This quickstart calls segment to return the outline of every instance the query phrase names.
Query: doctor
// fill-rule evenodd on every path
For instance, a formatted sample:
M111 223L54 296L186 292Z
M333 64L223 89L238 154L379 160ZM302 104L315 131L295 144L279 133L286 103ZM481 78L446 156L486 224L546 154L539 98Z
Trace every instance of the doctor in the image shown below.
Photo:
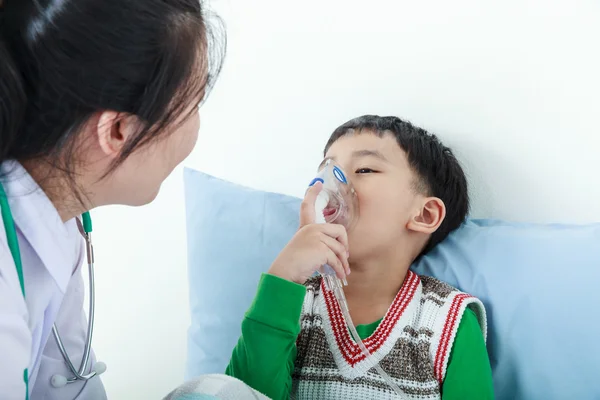
M215 31L209 26L199 0L0 0L0 185L0 395L0 399L106 399L99 375L106 368L89 351L91 334L85 312L82 270L94 261L88 241L91 237L87 211L108 204L144 205L153 200L165 178L192 151L199 129L198 109L220 68L223 53Z

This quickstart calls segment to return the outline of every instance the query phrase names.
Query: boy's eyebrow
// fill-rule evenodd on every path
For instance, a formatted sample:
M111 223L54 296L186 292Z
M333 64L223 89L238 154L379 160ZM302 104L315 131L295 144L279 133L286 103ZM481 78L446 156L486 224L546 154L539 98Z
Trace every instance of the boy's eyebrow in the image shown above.
M380 152L376 150L368 150L364 149L366 150L358 150L353 152L351 157L354 159L366 157L374 157L379 159L385 162L388 162L387 158ZM319 166L319 170L320 169L324 166L325 162L329 159L336 161L335 157L328 157L323 160Z
M352 157L352 158L356 158L369 157L369 156L381 159L383 161L388 161L386 157L380 152L376 150L361 150L353 152Z

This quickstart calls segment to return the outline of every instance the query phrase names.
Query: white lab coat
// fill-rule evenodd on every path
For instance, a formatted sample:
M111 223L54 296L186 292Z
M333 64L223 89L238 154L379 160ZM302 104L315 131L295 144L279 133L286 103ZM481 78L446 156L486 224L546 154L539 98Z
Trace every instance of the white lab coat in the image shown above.
M25 399L25 385L23 379L23 370L28 367L30 400L65 400L69 399L102 400L107 398L100 377L95 377L88 381L69 384L61 388L54 388L50 382L52 376L57 373L67 377L72 376L64 362L52 334L51 328L55 322L68 353L77 369L81 360L86 336L87 324L84 309L84 288L81 267L85 258L84 243L74 220L63 223L53 205L22 166L15 162L5 162L2 166L1 180L8 197L10 206L17 230L24 275L26 300L22 295L14 262L9 249L2 218L0 228L0 398L10 400ZM92 353L90 369L94 366L95 360Z

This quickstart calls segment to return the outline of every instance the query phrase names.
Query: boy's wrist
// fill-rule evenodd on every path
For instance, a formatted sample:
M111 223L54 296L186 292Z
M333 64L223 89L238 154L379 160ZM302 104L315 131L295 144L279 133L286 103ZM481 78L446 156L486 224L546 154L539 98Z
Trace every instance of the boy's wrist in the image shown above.
M272 275L277 277L288 281L291 282L302 285L305 282L299 282L297 278L296 278L289 272L284 268L279 267L279 266L274 264L271 267L267 272L267 274Z

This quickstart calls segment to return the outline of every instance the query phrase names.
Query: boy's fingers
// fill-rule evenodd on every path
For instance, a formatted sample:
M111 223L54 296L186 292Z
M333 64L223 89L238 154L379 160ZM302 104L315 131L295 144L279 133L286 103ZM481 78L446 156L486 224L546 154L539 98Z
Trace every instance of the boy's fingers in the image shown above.
M348 260L348 253L344 245L335 239L331 237L326 235L322 235L321 238L322 243L326 245L335 253L337 257L342 263L344 269L345 275L350 275L350 268Z
M300 209L300 227L311 224L315 223L315 203L318 195L322 189L322 183L318 181L308 189L306 193Z
M331 249L328 249L327 256L327 265L328 265L335 270L337 277L341 280L345 280L347 275L345 271L345 269L342 263L342 262L337 256Z
M347 232L344 226L337 224L323 224L320 228L321 232L335 239L341 243L345 247L348 252L349 246Z

